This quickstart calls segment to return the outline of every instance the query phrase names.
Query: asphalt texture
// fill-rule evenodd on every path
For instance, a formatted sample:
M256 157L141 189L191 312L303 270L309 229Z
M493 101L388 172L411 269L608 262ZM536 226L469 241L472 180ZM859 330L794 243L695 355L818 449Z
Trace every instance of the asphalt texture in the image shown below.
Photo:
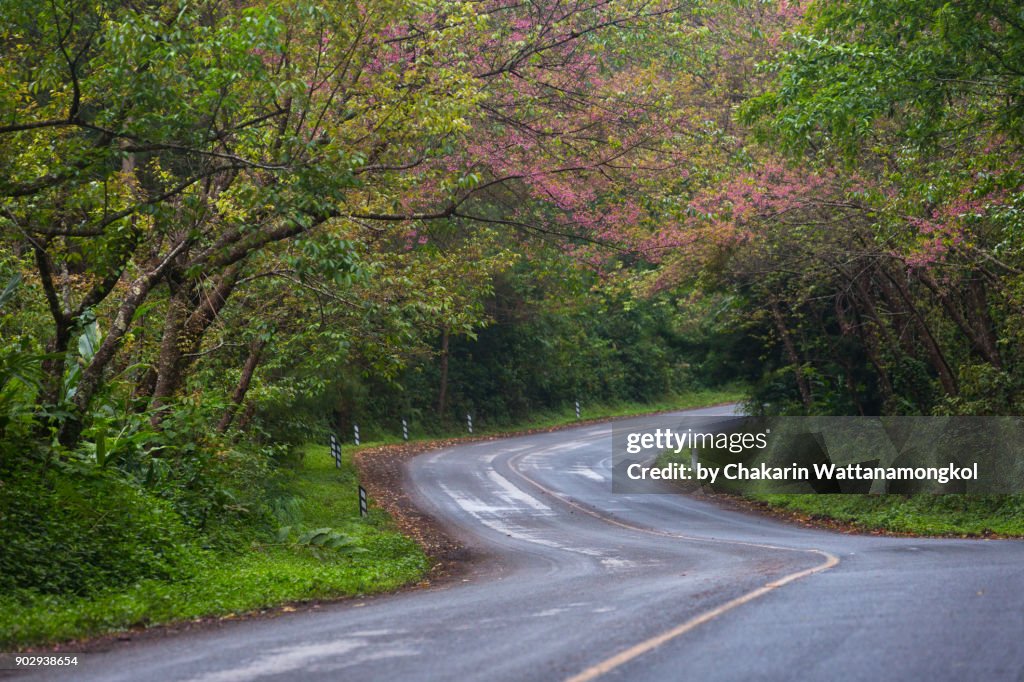
M223 682L258 680L775 680L1024 680L1024 543L1016 541L923 539L849 535L811 529L721 507L697 494L617 494L611 491L611 423L431 451L412 460L407 471L413 499L483 557L468 574L442 587L337 603L319 609L124 644L86 656L76 670L37 670L25 679ZM716 414L720 407L687 414Z

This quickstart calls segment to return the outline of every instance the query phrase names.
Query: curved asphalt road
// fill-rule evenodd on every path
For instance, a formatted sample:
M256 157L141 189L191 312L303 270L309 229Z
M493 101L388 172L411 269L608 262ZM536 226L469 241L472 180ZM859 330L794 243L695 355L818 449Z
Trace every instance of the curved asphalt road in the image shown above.
M611 494L611 424L601 425L462 446L419 456L409 466L409 481L419 502L489 558L459 584L377 598L348 601L321 609L119 646L109 652L88 655L71 677L77 680L183 680L205 682L264 680L793 680L1024 680L1024 544L1010 541L962 541L850 536L802 528L721 508L695 497L678 494ZM30 679L59 678L59 673L42 671ZM688 414L715 414L715 408Z

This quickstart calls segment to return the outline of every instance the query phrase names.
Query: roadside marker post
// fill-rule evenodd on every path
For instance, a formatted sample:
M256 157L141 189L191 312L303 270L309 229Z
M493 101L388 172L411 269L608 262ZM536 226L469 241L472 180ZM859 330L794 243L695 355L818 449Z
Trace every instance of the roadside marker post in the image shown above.
M578 399L575 402L575 416L578 421L581 417L580 403Z
M364 518L368 516L367 491L360 485L358 486L359 508L360 516Z
M358 424L353 424L354 432L354 443L356 446L360 445L360 434Z
M469 434L473 434L473 428L472 419L471 415L467 413L466 418L467 416L467 429Z
M404 442L409 440L408 424L406 418L402 418L402 433Z
M330 438L330 451L335 463L336 468L341 468L341 447L335 434L331 433Z

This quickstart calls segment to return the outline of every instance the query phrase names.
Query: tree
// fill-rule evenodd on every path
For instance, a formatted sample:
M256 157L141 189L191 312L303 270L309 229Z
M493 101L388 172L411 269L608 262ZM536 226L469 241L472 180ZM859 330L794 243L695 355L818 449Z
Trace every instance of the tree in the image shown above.
M769 67L775 78L768 91L744 105L741 120L753 126L760 142L782 148L797 164L781 173L768 152L753 171L763 179L742 189L743 175L736 176L740 194L729 199L732 232L739 226L771 256L756 267L743 258L732 262L749 273L771 273L776 285L755 288L754 301L773 300L791 310L786 328L817 317L818 329L786 351L798 385L805 370L825 377L824 365L842 366L844 352L872 368L865 383L847 366L847 386L834 392L870 402L898 411L1000 411L1019 403L1021 382L1017 366L1004 349L1019 334L1020 212L1022 179L1017 169L1021 146L1021 29L1013 3L913 3L894 0L886 2L824 2L813 5L804 24L789 37L790 51L778 55ZM937 390L921 390L913 376L917 362ZM801 283L795 290L779 282ZM784 302L773 295L787 290Z
M345 192L382 169L374 139L382 139L416 157L436 147L438 138L455 131L473 96L473 79L452 69L426 77L409 71L431 54L454 52L470 16L464 5L438 5L444 13L436 32L419 37L394 63L378 65L371 81L364 77L394 22L418 10L400 3L330 11L309 3L292 3L277 11L256 7L237 12L219 5L155 5L142 9L75 1L41 6L15 2L4 6L5 51L19 56L5 63L0 135L5 138L4 165L11 170L1 188L7 235L30 246L55 327L48 350L65 355L74 332L93 308L111 311L99 345L68 397L73 416L62 426L62 441L75 442L82 419L107 369L154 288L165 283L170 293L163 351L153 386L155 408L180 386L184 362L231 293L247 259L269 245L308 232L345 213ZM60 401L64 362L50 362L44 400Z

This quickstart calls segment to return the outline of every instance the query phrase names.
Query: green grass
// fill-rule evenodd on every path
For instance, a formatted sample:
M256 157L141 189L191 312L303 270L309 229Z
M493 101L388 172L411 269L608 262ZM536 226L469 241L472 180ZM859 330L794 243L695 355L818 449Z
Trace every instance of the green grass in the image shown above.
M838 521L851 524L863 530L878 530L919 535L960 536L983 536L987 535L1024 536L1024 495L919 495L908 497L900 495L802 495L757 495L752 498L776 508L809 516L813 519Z
M387 591L419 579L429 567L428 559L414 542L391 529L386 514L375 509L365 521L358 514L355 470L347 462L342 470L335 469L326 447L307 446L302 466L287 486L286 521L298 529L333 528L351 537L362 552L349 554L288 543L256 541L242 551L228 554L198 551L190 577L175 582L143 580L126 588L79 597L27 594L0 596L0 650L102 634L142 625L149 626L206 617L247 613L286 603Z

